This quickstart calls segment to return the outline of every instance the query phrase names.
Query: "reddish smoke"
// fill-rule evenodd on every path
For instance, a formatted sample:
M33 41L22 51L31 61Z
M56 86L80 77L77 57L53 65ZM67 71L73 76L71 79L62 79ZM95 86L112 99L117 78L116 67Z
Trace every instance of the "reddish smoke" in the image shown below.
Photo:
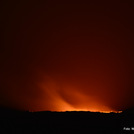
M133 99L134 95L133 77L134 71L133 72L134 64L133 60L134 54L133 39L134 21L132 20L133 12L132 3L103 4L100 7L100 3L96 4L95 3L83 4L78 3L68 5L64 3L61 4L48 2L34 6L29 3L25 3L12 4L12 11L10 6L11 2L6 2L3 7L2 23L3 27L2 43L0 56L1 64L0 70L1 90L0 96L1 100L0 104L27 110L32 110L36 111L41 110L52 110L56 111L77 110L106 111L116 111L125 109L129 107L133 107L134 103Z

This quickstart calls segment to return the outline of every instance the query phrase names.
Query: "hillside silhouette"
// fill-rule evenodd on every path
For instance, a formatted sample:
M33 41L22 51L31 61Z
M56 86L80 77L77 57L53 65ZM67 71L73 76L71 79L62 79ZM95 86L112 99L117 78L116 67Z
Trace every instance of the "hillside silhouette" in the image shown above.
M107 134L111 133L116 134L120 134L125 133L134 132L133 130L124 130L125 127L130 127L128 128L134 127L134 113L133 109L128 109L126 110L121 113L106 113L92 112L74 111L68 112L70 111L64 112L58 112L44 111L38 112L20 111L13 109L12 109L1 107L0 110L0 134L5 134L10 132L12 134L31 134L35 133L40 134L48 134L52 133L53 134L57 134L61 133L62 134L79 133L83 134L87 133L98 134Z

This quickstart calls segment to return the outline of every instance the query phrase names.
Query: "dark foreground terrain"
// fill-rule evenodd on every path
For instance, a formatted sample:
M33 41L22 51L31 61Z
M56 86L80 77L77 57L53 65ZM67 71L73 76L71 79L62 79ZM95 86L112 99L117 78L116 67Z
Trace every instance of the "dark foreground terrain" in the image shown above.
M4 108L0 108L0 134L34 134L32 133L41 134L50 134L48 133L57 134L73 134L77 133L84 134L117 134L130 133L134 133L134 115L132 111L125 111L121 113L107 113L109 114L103 113L83 112L46 112L30 112L26 111L26 112L19 111L6 109Z

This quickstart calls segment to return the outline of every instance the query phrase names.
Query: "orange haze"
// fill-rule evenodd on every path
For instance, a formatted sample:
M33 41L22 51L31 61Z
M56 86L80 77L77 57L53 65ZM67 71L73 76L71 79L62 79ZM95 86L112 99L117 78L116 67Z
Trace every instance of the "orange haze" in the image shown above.
M96 111L103 112L120 111L134 106L134 35L134 18L133 20L134 10L133 5L130 0L125 2L121 1L119 2L109 1L105 2L99 1L98 2L90 1L85 2L81 1L72 2L62 0L61 2L48 0L32 2L23 0L18 2L12 1L3 1L1 5L1 28L0 53L0 104L5 106L14 107L18 109L34 111L48 110L55 111Z

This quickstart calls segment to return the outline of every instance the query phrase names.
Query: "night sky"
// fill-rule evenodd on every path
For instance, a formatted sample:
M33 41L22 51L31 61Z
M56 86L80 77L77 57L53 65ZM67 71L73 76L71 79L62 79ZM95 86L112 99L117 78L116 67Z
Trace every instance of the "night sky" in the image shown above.
M0 3L1 17L0 21L1 27L0 50L0 104L6 106L24 110L31 110L35 111L42 110L62 111L71 110L90 110L94 111L113 110L123 110L134 106L134 26L134 4L133 0L116 2L112 1L104 2L68 1L60 1L46 0L45 2L35 1L3 1Z

